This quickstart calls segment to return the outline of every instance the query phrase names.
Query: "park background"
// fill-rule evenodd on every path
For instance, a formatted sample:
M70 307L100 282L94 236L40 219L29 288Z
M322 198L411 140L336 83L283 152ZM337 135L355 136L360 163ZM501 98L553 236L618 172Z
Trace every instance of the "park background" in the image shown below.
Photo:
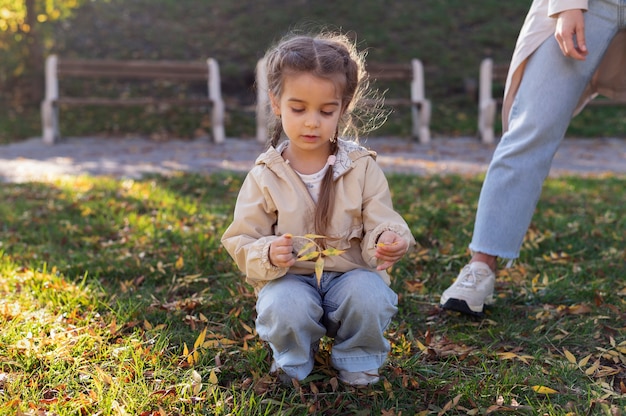
M412 58L420 59L425 66L425 91L433 106L431 128L434 137L476 136L478 70L481 60L490 56L495 62L506 63L510 58L518 32L530 3L526 0L483 0L470 4L460 0L386 1L364 0L312 1L150 0L1 0L0 8L0 143L41 135L39 105L43 95L43 62L48 54L55 53L62 57L130 59L205 60L208 56L217 59L221 70L222 90L226 104L226 136L246 138L254 136L254 67L268 47L291 29L337 29L349 34L361 48L368 50L368 62L409 63ZM196 138L206 126L189 108L172 108L158 112L148 108L119 111L109 108L90 107L64 110L62 118L64 134L70 136L140 134L160 139L171 137ZM591 108L575 119L567 137L625 136L626 120L624 107ZM410 117L408 108L395 108L385 126L371 135L408 137L410 133ZM84 89L94 88L91 82Z
M467 249L482 175L388 175L395 206L404 216L418 241L417 249L392 268L393 288L400 295L399 311L387 333L392 349L378 385L361 391L339 384L329 363L330 340L324 340L314 373L304 381L286 388L267 375L272 356L254 331L254 294L218 241L228 224L243 176L229 171L206 175L179 172L171 176L151 175L138 179L85 176L0 185L0 415L343 415L470 415L497 414L560 415L623 415L626 411L626 286L626 224L624 176L612 175L549 178L517 262L499 273L496 305L479 321L438 309L438 298L470 256ZM43 90L42 62L48 53L85 58L218 60L221 66L229 136L254 140L253 66L269 45L291 28L325 26L355 33L360 46L368 49L371 61L402 62L417 56L426 66L426 94L434 104L433 137L475 136L477 112L475 94L479 63L485 56L507 62L530 1L384 1L0 0L0 142L15 141L40 135L39 104ZM62 113L65 134L105 138L141 134L157 140L197 137L198 122L184 109L170 109L158 114L85 108ZM624 136L624 108L588 109L576 119L567 137ZM398 111L378 134L408 136L410 125Z

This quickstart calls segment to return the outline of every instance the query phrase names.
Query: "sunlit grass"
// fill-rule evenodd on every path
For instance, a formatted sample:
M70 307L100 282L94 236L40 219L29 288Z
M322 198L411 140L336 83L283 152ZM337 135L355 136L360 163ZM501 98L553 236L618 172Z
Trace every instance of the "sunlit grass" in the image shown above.
M283 387L268 375L271 354L254 332L255 296L218 241L228 224L243 175L220 174L208 176L188 174L132 180L81 177L46 183L5 184L0 190L0 328L0 414L222 415L325 414L331 415L366 414L483 414L490 412L560 415L624 412L626 341L624 326L626 257L625 246L624 177L548 179L519 261L499 273L496 304L482 321L442 312L437 307L439 296L469 257L468 248L481 177L427 177L395 175L389 176L396 208L406 218L419 244L416 250L392 269L393 287L400 295L399 312L387 332L393 347L380 384L362 392L337 383L324 345L313 374L297 387Z

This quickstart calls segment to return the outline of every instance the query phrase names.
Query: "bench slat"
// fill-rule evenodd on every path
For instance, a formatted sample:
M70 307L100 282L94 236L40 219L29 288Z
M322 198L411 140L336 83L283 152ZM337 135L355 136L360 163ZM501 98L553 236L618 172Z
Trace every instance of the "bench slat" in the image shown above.
M404 64L400 63L396 64L390 64L374 63L367 66L367 70L371 79L378 80L405 80L413 78L413 70L411 64Z
M166 104L195 105L201 105L210 104L213 102L209 99L197 98L183 98L179 99L171 98L163 98L163 99L147 97L123 98L105 98L83 97L62 97L53 101L58 104L73 105L78 105L131 106Z
M57 70L59 77L119 78L140 79L156 79L161 78L165 79L186 80L207 80L209 76L208 69L206 63L198 62L156 61L134 61L98 60L65 60L61 59L58 63Z

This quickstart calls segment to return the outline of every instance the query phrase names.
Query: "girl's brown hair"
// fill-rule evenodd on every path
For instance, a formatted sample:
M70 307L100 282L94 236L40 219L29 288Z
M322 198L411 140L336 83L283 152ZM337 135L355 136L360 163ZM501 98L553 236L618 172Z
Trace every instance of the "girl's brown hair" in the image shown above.
M293 35L285 38L267 52L264 59L266 67L268 89L270 94L277 98L281 96L285 76L304 72L335 82L342 93L342 103L341 114L335 136L331 141L331 154L336 154L338 147L337 141L339 136L350 136L358 142L359 125L360 117L354 112L361 103L368 89L368 76L365 69L364 54L357 51L355 44L345 35L337 33L322 33L317 35ZM315 214L315 233L326 236L334 201L333 170L331 165L322 181L321 189ZM271 132L270 145L275 147L280 140L283 132L280 118L275 116L271 124Z

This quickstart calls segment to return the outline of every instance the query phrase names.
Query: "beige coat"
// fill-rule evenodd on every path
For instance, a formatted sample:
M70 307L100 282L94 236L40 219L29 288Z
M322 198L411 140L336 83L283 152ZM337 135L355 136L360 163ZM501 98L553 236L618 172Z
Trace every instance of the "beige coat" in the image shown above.
M233 221L222 237L222 243L246 277L247 282L254 286L257 291L268 281L282 277L288 272L296 274L314 274L314 261L299 261L289 269L272 266L269 260L269 244L279 236L290 232L294 237L294 251L307 242L295 237L315 233L313 215L315 204L302 180L281 156L282 151L289 142L285 141L277 149L271 148L259 156L244 182L237 198ZM346 251L342 255L326 257L324 271L344 272L358 268L376 270L377 260L374 256L377 239L384 230L394 231L412 246L415 242L408 225L398 213L394 211L386 177L375 160L376 154L352 142L340 140L334 171L336 196L330 229L326 241L328 246ZM379 274L388 285L390 281L387 272L379 270Z
M548 38L554 35L556 27L556 18L559 13L565 10L576 9L588 10L588 0L534 0L520 32L511 62L505 89L502 113L503 131L508 130L508 119L511 106L521 80L528 57ZM621 31L613 40L607 51L592 80L583 93L576 109L576 115L592 99L599 93L613 99L626 99L626 52L626 32Z

